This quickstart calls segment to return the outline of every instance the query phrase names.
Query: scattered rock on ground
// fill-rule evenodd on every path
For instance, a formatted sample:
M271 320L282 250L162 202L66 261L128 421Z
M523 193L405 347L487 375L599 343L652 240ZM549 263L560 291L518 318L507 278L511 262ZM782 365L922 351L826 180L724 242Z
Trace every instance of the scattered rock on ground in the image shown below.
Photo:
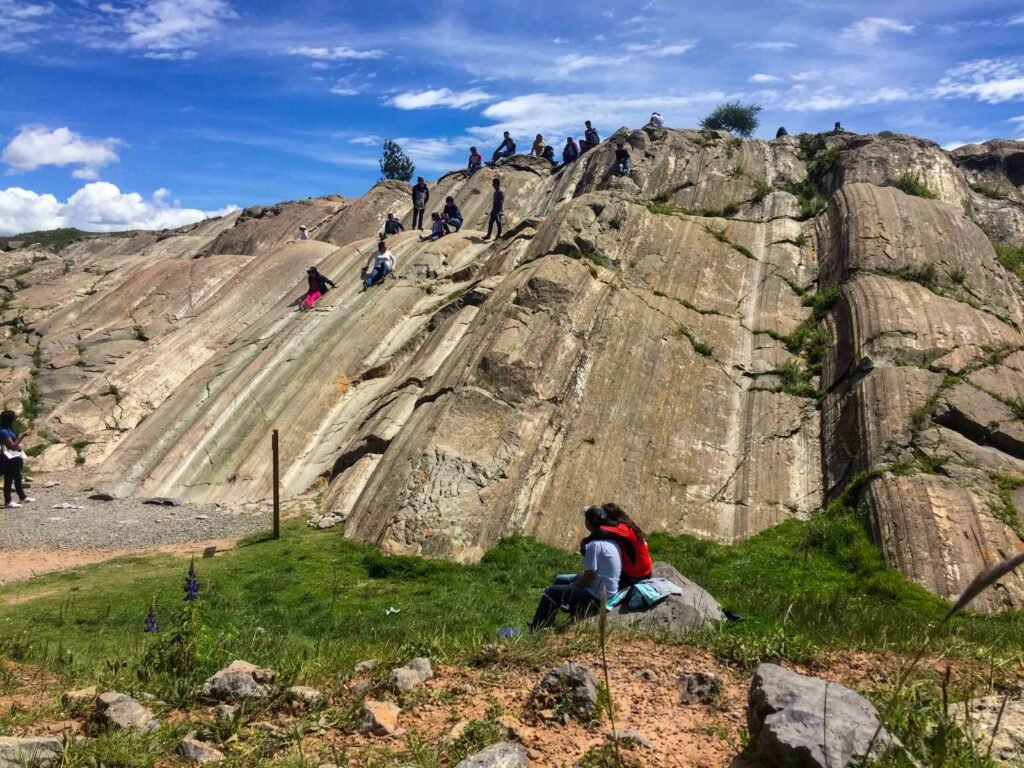
M214 710L217 721L222 723L231 722L239 710L238 706L226 704L220 704Z
M378 665L378 661L374 659L370 659L357 662L354 667L353 673L357 675L364 675L369 674L376 670Z
M393 735L396 731L398 726L399 707L393 703L368 700L364 702L362 713L362 723L360 727L360 732L368 732L374 735L381 736Z
M151 711L134 698L126 694L114 691L108 691L99 695L96 699L95 707L97 720L120 729L137 731L141 733L149 733L156 730L159 726L159 722Z
M1024 688L1006 700L1005 709L1003 705L1004 696L998 695L988 696L969 702L959 704L954 706L954 717L962 721L966 719L985 750L992 744L991 754L993 758L1013 765L1024 764ZM998 720L999 726L993 741L992 733Z
M182 502L177 499L169 497L153 497L143 501L143 504L159 506L176 507L182 506Z
M59 765L62 761L64 747L62 739L47 737L10 737L2 736L0 740L0 768L22 768L27 765L33 768L48 768Z
M527 768L529 761L526 751L522 745L514 742L500 742L489 747L481 752L466 758L458 763L454 768Z
M200 741L190 738L185 738L178 746L176 751L182 758L191 763L202 765L202 764L218 762L224 759L224 754L218 750Z
M750 687L747 720L750 742L747 749L767 766L809 766L825 768L845 768L857 758L865 756L870 746L875 757L882 755L893 742L885 728L879 729L879 720L876 709L859 694L840 684L798 674L773 664L762 664L758 668Z
M91 500L107 502L114 501L115 497L113 495L106 493L95 493L87 497Z
M298 686L292 686L287 689L287 694L290 700L294 702L300 703L305 706L310 707L317 705L323 700L323 692L313 687L296 685Z
M263 698L269 694L276 674L273 670L260 668L244 660L236 660L227 667L221 670L205 681L202 691L204 696L224 702Z
M608 613L608 621L657 632L666 632L678 636L688 634L725 619L722 608L710 594L694 582L688 579L667 563L658 561L653 564L653 575L671 581L682 589L683 595L670 595L652 607L645 610L631 610L625 600Z
M76 711L84 708L92 704L97 695L97 690L96 686L88 686L90 687L65 692L62 697L62 702L69 710Z
M600 686L597 678L589 669L577 664L570 663L550 670L537 685L532 696L533 707L542 712L550 710L566 712L584 721L592 719L599 711L598 695Z
M407 691L419 685L434 675L429 659L419 657L413 659L404 666L393 669L388 677L388 686L394 690L400 692Z
M619 741L620 744L634 744L648 749L653 748L653 744L644 736L637 731L627 730L618 732L610 731L605 735L606 740L611 741Z
M704 704L713 704L718 698L722 689L722 682L715 676L700 672L689 674L681 674L677 679L677 685L680 691L680 703L685 705Z

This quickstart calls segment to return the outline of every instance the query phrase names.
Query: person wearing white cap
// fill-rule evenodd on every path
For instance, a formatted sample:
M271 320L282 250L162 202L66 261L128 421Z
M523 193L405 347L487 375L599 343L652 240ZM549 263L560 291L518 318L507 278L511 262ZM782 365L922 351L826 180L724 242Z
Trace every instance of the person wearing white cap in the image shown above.
M664 121L662 116L657 112L653 112L650 118L649 123L661 129L664 125Z
M299 229L299 239L304 241L309 239L309 238L306 226L300 224Z

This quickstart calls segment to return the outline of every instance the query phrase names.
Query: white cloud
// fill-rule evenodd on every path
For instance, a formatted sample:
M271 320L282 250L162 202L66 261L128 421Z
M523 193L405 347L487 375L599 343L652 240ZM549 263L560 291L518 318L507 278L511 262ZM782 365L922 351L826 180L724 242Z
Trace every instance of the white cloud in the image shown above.
M769 83L781 81L780 77L773 75L761 73L756 73L749 78L749 81L753 83Z
M692 39L669 45L664 45L660 43L630 44L625 47L627 51L643 53L649 56L658 57L664 57L684 54L696 47L698 40Z
M7 53L21 52L29 48L34 39L34 34L43 28L39 21L55 12L56 6L52 3L43 4L23 2L19 0L0 0L0 52Z
M798 96L793 98L785 105L787 109L798 111L820 111L845 108L850 107L912 100L915 96L902 88L892 87L881 88L874 91L845 94L841 94L831 87L821 89L816 93L809 96Z
M790 75L790 79L796 82L806 82L818 78L820 73L812 70L808 70Z
M1017 123L1024 127L1024 115L1016 117L1009 118L1009 122Z
M369 135L367 136L360 136L349 139L349 143L365 146L376 146L382 144L382 137L375 135Z
M179 201L169 201L169 192L164 189L157 190L149 200L136 193L122 193L115 185L105 182L93 182L82 187L63 204L50 194L42 194L16 187L0 190L0 234L16 234L20 232L70 227L99 232L138 229L163 229L180 227L213 216L224 215L238 208L232 205L220 211L209 212L181 207Z
M172 60L187 60L196 57L194 48L206 42L210 36L219 30L223 21L236 18L237 14L227 0L145 0L120 9L108 4L101 8L117 26L98 30L92 43L94 47L122 51L143 51L148 58ZM123 39L111 39L115 34L124 35Z
M118 162L119 158L114 148L123 142L115 138L97 139L87 139L65 127L51 130L42 125L28 125L21 128L4 150L0 159L15 172L31 171L45 165L64 166L72 165L83 166L72 173L75 178L96 179L98 169L108 164Z
M556 59L549 74L551 78L557 79L564 78L580 70L592 70L598 68L604 68L622 65L630 60L630 56L610 57L590 55L568 54Z
M403 110L412 110L436 107L447 107L457 109L465 109L491 99L491 94L479 89L472 89L461 92L455 92L447 88L443 88L414 92L405 92L397 94L385 103Z
M796 48L797 44L792 42L772 41L761 42L745 44L738 44L739 47L745 47L756 50L767 50L778 51Z
M305 57L320 61L360 60L377 59L384 56L384 51L376 49L360 50L344 46L329 48L324 47L294 46L287 49L287 54Z
M883 17L868 17L855 22L841 30L840 37L868 44L875 44L885 32L892 32L911 35L914 31L914 26L905 24L897 20Z
M1024 14L1011 18L1006 24L1008 26L1024 25Z
M555 37L550 41L554 44L559 45L564 44L568 42L566 39L559 37Z
M934 95L940 97L973 97L980 101L995 104L1018 99L1024 97L1024 57L997 59L984 59L966 63L948 71L934 90Z

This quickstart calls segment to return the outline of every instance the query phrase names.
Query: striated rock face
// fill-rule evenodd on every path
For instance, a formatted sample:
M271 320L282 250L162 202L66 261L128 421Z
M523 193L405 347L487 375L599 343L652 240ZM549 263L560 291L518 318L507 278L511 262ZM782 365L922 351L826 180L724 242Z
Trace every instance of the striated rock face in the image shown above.
M938 594L954 598L984 565L1020 548L1024 439L1019 420L1024 389L1024 286L1000 264L992 243L1024 245L1024 205L1018 192L1020 143L995 142L946 153L932 142L896 134L787 137L771 142L734 140L726 134L649 128L612 135L630 145L634 169L626 178L612 175L613 142L606 142L566 168L520 155L471 176L452 172L431 185L431 210L453 195L467 217L463 232L426 244L410 231L388 239L401 277L362 293L359 275L388 211L410 223L409 185L383 181L358 200L332 197L257 207L178 231L89 238L56 253L12 251L0 266L0 391L6 404L32 401L49 445L33 461L40 471L84 462L96 485L115 493L240 503L270 496L269 430L280 429L284 496L322 490L323 513L344 522L345 534L395 552L474 560L503 535L522 532L568 548L582 535L581 504L615 499L647 528L737 542L793 516L806 517L839 495L869 511L877 540L890 563ZM339 283L309 313L295 311L311 265ZM505 238L481 242L496 176L506 191ZM1024 582L1011 575L977 606L1024 605ZM934 198L908 196L907 177L928 188ZM296 242L299 223L309 227L311 241Z

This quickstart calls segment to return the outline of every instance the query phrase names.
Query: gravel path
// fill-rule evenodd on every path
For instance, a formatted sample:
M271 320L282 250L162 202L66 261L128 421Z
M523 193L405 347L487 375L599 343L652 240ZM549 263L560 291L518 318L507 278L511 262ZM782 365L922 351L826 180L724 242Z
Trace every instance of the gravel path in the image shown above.
M268 517L264 514L233 511L217 504L184 504L178 508L142 504L143 499L118 499L108 502L88 500L89 491L61 487L45 488L38 484L29 491L37 500L14 510L0 507L0 550L31 549L50 549L145 550L168 545L217 539L236 539L271 526ZM56 508L62 505L79 505L82 509Z

